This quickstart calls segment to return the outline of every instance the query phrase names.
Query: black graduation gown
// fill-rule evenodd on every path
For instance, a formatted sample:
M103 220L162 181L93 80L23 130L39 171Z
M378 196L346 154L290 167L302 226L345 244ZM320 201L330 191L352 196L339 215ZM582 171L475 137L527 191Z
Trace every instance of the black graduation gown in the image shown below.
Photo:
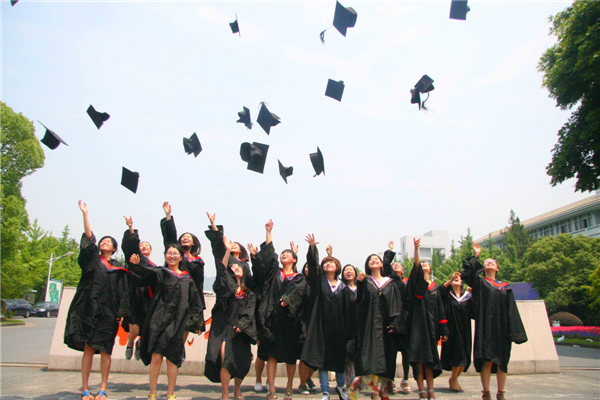
M344 289L346 285L340 280L333 291L319 264L318 250L309 246L307 257L309 271L307 281L310 287L310 292L312 300L312 310L309 316L305 341L300 359L306 364L316 369L328 371L343 372L346 355L346 326L344 308Z
M508 372L508 365L510 357L512 343L520 344L527 341L527 336L510 285L505 282L491 280L481 276L484 269L478 258L473 256L463 261L462 280L472 288L473 300L473 316L475 320L474 357L474 364L477 372L480 372L484 360L493 362L492 372L497 372L498 365L503 372Z
M442 343L441 361L443 370L451 371L453 367L465 367L464 371L467 371L471 363L472 336L471 329L471 314L472 296L470 292L465 291L457 298L452 288L447 288L442 284L439 289L444 302L446 318L448 322L448 328L449 332L447 341Z
M407 304L409 311L410 330L409 335L409 348L410 360L415 380L418 376L418 364L422 363L428 368L433 370L434 378L443 373L437 347L439 337L448 335L448 330L443 301L438 285L434 281L429 284L425 281L421 264L414 266L409 277L407 288Z
M206 237L210 240L212 252L215 260L215 265L221 264L226 251L223 241L224 229L222 225L217 225L217 231L212 230L210 227L205 232ZM254 286L252 274L250 270L250 267L247 262L241 260L230 254L228 265L235 263L242 266L244 273L243 279L245 286L254 291Z
M89 240L83 233L81 241L78 262L82 270L82 274L74 297L69 308L64 336L64 343L69 347L83 352L85 344L95 349L96 353L103 352L111 354L119 325L116 319L129 316L129 289L127 277L128 271L116 260L111 259L105 263L99 253L94 234Z
M251 291L247 297L235 295L238 287L236 278L230 268L225 268L222 263L216 264L217 274L213 289L217 297L215 305L212 310L212 320L205 361L205 376L213 382L220 382L220 371L222 366L230 373L232 378L238 378L243 379L247 374L250 368L252 360L251 344L255 344L257 337L255 315L256 297ZM224 363L221 359L220 349L225 339ZM242 332L236 334L234 327L239 328Z
M400 305L398 288L394 281L400 279L396 276L392 276L380 288L370 275L361 282L357 282L358 334L356 359L355 366L356 376L363 376L373 374L393 380L395 374L397 351L394 332L398 329L397 322L400 312ZM394 331L389 334L388 327Z
M283 271L279 266L278 257L271 242L267 245L263 243L260 250L253 259L253 266L260 270L258 275L260 280L256 285L262 289L262 298L258 311L259 340L258 357L266 361L270 357L287 364L295 364L301 353L302 347L300 340L302 330L301 311L303 297L307 289L306 278L301 274L297 274L292 277L283 278ZM286 307L280 306L281 299L286 303Z
M345 363L354 363L356 358L356 350L358 334L358 309L356 300L357 298L357 288L353 289L346 285L343 290L344 302L343 300L344 310L344 316L346 324L346 356Z
M407 292L407 286L408 278L404 277L400 277L400 279L393 281L397 286L399 292L400 310L400 314L397 323L397 329L396 342L398 351L407 351L409 347L409 320L408 309L405 303ZM395 275L398 276L392 267L392 263L395 257L396 253L390 250L386 250L384 254L383 261L382 275L391 277Z

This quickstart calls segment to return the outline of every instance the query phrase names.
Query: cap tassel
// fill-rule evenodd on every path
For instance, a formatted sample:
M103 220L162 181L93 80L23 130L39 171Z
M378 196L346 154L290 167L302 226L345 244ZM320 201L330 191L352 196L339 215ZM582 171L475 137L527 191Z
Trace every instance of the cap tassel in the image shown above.
M421 108L425 111L428 111L429 109L425 104L429 97L430 93L431 92L427 92L428 96L422 103L420 106L420 110Z
M320 39L323 44L325 43L324 36L325 36L325 32L330 29L333 25L328 28L324 30L320 33Z

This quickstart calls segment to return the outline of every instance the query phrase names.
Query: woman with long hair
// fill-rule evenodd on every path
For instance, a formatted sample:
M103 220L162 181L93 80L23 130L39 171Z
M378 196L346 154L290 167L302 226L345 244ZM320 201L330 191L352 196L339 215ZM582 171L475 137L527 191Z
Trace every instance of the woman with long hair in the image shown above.
M344 364L344 375L347 389L355 378L355 369L356 351L358 332L358 310L356 301L357 295L357 282L358 270L352 264L346 264L343 268L341 274L341 281L345 284L344 293L344 311L346 326L346 356Z
M463 271L461 276L464 282L472 288L473 300L473 315L475 320L474 357L475 370L480 373L483 390L482 399L491 400L490 385L491 373L497 373L497 400L504 400L505 388L512 343L521 344L528 340L510 285L497 279L497 275L499 268L497 261L493 259L486 259L482 265L479 259L481 248L477 243L473 243L474 256L463 261Z
M277 399L275 383L275 376L278 362L285 362L288 379L285 394L285 400L291 400L293 391L293 380L296 368L296 364L302 350L302 346L300 342L301 328L300 308L302 307L302 299L307 289L307 284L304 275L298 273L296 268L297 256L292 250L287 249L282 252L278 260L272 241L271 232L273 228L273 223L271 219L265 226L266 230L266 240L261 246L260 252L252 244L248 245L250 251L254 256L253 263L260 271L258 285L263 292L263 298L259 307L258 320L260 344L258 350L258 357L267 361L267 372L269 388L267 399L272 400ZM278 267L281 261L282 268Z
M409 336L411 365L413 369L413 374L418 386L420 399L435 399L434 378L440 375L442 371L437 345L440 338L444 343L448 338L448 331L443 302L439 287L431 278L431 265L427 263L421 263L419 256L420 239L414 238L414 266L409 276L406 299L409 311L409 323L410 329ZM425 391L424 380L426 381L427 391Z
M229 400L229 380L234 377L234 400L243 400L241 385L250 368L252 360L251 344L255 344L257 336L255 320L255 296L245 284L244 279L244 268L242 262L237 257L232 261L230 254L235 244L223 237L222 241L226 250L220 263L216 264L217 274L213 289L217 297L216 302L212 310L212 321L205 362L205 375L213 382L220 382L222 386L222 400Z
M187 269L188 263L185 258L185 251L179 243L175 243L165 246L165 265L161 267L151 266L147 257L139 254L139 237L137 231L132 234L127 230L125 235L123 248L131 273L136 275L136 282L141 286L149 286L153 288L152 300L147 310L148 314L141 331L140 355L144 364L149 366L149 380L150 392L148 400L157 400L157 383L163 359L166 358L168 384L167 399L176 399L175 390L178 371L185 357L184 342L184 331L200 333L203 324L200 297L196 286Z
M111 258L117 249L118 243L112 236L105 236L101 238L97 246L95 237L91 230L86 203L80 200L79 207L83 214L84 226L84 232L81 239L78 263L82 270L82 274L68 312L64 336L64 343L70 348L83 352L81 369L82 375L82 400L89 400L94 399L89 390L89 380L94 354L101 353L101 382L100 389L95 399L100 400L106 400L107 396L106 392L111 363L111 356L120 321L124 317L129 316L129 301L128 270L122 266L120 262Z

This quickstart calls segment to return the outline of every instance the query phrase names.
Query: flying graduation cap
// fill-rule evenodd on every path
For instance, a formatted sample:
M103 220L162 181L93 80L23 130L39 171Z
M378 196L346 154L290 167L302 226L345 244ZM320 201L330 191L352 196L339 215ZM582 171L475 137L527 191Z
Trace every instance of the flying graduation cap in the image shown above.
M13 6L18 3L19 0L11 0L11 6Z
M191 138L183 138L183 143L184 149L186 153L188 155L193 153L196 158L199 155L202 150L202 148L200 142L196 133L194 133L189 137Z
M235 122L239 123L243 123L248 129L252 129L252 124L250 114L250 112L248 108L244 106L243 111L239 112L238 113L239 119Z
M354 27L357 19L357 14L355 10L351 7L345 7L338 1L336 1L336 7L334 16L333 25L345 38L346 34L348 28ZM330 27L320 33L320 41L325 44L324 37L326 31L332 27Z
M315 153L311 153L310 155L310 159L312 164L315 171L315 173L314 178L322 173L325 175L324 160L323 156L319 148L317 146L317 152Z
M345 86L343 81L335 81L329 78L328 83L326 89L325 95L341 102L341 100Z
M287 185L287 177L291 176L293 173L293 168L292 166L288 167L284 167L282 163L278 159L279 171L279 172L281 176L286 183Z
M91 104L86 111L98 129L102 126L104 122L108 120L110 116L108 113L96 111L94 107Z
M38 121L46 130L44 137L40 141L46 145L46 146L52 150L56 149L60 144L61 143L62 143L67 146L69 145L53 131L48 128L43 124L39 121Z
M467 14L470 10L470 8L467 4L468 0L452 0L451 3L450 14L449 18L459 20L466 20Z
M434 90L434 86L431 84L435 81L427 75L423 75L414 87L414 88L410 90L411 96L411 104L418 104L420 109L428 110L425 104L429 97L429 92ZM425 94L423 93L428 93L427 98L421 103L420 94Z
M240 151L240 155L243 161L248 163L247 169L257 172L262 174L263 173L269 147L269 145L264 144L255 142L251 143L245 142L241 144Z
M240 34L239 26L237 18L237 13L236 15L236 20L233 22L229 23L229 25L231 29L233 34L238 33L241 38L241 32Z
M139 173L130 170L122 166L122 172L121 185L128 189L134 193L136 193L138 185L139 179Z
M263 129L267 134L270 134L270 128L275 126L280 123L280 118L275 114L270 112L267 108L263 102L260 109L259 114L257 118L257 122Z

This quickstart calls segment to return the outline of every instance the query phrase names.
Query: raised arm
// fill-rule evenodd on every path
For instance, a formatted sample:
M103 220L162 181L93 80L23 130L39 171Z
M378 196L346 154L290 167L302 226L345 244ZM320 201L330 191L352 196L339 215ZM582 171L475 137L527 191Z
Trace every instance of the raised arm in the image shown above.
M211 214L207 211L206 213L209 220L211 224L211 228L213 231L217 231L218 229L215 223L216 213Z
M121 247L124 254L125 260L127 260L134 254L139 254L139 248L140 240L137 231L133 229L133 222L132 217L124 217L127 225L129 229L125 231L123 236L122 243Z
M150 266L148 260L145 256L137 254L132 254L127 261L129 272L135 275L136 279L133 281L136 286L150 286L154 287L157 279L158 274L162 273L163 268L159 268Z
M168 201L165 201L163 204L163 209L165 213L165 220L168 221L172 219L171 214L172 208Z
M414 244L414 265L416 266L420 265L419 249L420 245L420 239L416 238L415 237L413 242Z
M271 220L265 224L266 234L266 239L265 244L268 245L272 242L272 237L271 232L273 228L273 221Z
M479 262L479 256L481 252L481 247L477 243L473 243L473 248L474 256L468 258L463 261L463 270L461 274L462 279L467 285L471 287L477 292L478 290L478 286L476 282L479 275L484 269L483 265Z
M161 229L165 251L168 247L168 246L174 243L177 243L177 230L175 224L174 219L171 214L172 206L167 202L163 202L163 208L166 216L160 222Z
M307 253L307 257L308 269L309 270L307 279L308 283L311 287L314 286L320 282L319 277L320 276L319 269L319 257L318 250L316 245L320 243L316 241L314 234L308 234L305 240L309 243L309 248ZM331 247L330 245L328 249Z
M387 277L389 276L393 276L394 272L392 267L392 263L395 257L396 253L394 252L393 251L394 247L394 243L395 242L391 241L388 244L388 250L385 251L383 259L383 264L382 275Z
M79 207L82 212L83 216L84 224L84 232L87 239L91 239L92 235L92 233L89 221L88 214L88 208L86 204L81 199L79 202Z

